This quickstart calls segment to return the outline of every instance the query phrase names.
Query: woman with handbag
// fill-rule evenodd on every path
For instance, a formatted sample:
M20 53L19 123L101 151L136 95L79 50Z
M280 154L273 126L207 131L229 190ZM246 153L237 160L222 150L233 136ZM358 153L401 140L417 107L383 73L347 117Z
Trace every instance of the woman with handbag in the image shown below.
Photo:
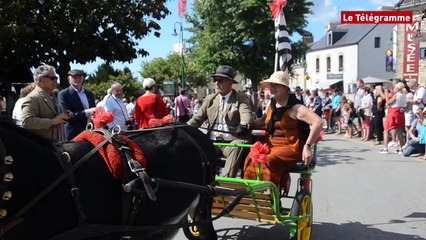
M157 119L161 119L170 113L166 106L161 96L155 93L156 88L154 79L150 78L145 78L143 84L144 90L145 88L145 93L137 99L135 109L134 116L139 128L145 128L149 127L149 120L154 118Z

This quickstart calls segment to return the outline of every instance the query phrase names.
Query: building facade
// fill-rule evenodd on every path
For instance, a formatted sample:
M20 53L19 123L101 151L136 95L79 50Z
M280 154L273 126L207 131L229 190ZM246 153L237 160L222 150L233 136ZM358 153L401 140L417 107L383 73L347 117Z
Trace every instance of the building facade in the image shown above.
M390 24L348 24L330 23L327 27L326 35L318 41L314 43L306 55L307 74L306 87L310 89L319 88L341 88L346 93L351 93L357 80L369 76L386 79L394 78L394 69L387 66L387 52L392 51L393 47L392 36L394 25Z

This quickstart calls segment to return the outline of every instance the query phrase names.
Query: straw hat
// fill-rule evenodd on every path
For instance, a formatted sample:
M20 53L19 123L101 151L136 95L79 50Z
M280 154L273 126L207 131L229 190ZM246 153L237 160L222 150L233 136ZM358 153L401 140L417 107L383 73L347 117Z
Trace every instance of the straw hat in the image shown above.
M272 74L269 79L264 80L260 82L261 86L264 87L269 87L269 86L271 83L283 85L287 87L289 87L289 81L288 77L289 77L288 73L283 71L277 71Z

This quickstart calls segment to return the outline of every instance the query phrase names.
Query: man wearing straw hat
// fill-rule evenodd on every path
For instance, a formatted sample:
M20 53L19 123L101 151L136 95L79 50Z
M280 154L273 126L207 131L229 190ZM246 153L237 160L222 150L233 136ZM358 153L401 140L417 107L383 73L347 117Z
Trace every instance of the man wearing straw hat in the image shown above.
M208 133L211 139L216 142L229 143L236 144L247 143L250 135L249 129L249 125L252 121L252 116L250 108L248 96L246 94L235 91L232 87L234 83L238 83L235 79L235 70L231 67L226 65L222 65L217 68L216 73L212 75L215 88L215 93L207 96L197 114L192 117L188 122L188 124L199 128L206 120L208 127ZM237 171L241 168L244 149L239 147L222 146L216 148L226 157L226 161L223 173L225 176L236 177Z

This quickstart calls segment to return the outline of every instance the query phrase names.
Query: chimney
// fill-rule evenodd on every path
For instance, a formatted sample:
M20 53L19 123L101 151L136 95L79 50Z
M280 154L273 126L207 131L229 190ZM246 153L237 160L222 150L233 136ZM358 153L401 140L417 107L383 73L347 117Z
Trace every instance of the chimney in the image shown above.
M338 21L331 21L331 23L330 21L326 27L326 31L328 32L330 31L338 25L341 23Z

